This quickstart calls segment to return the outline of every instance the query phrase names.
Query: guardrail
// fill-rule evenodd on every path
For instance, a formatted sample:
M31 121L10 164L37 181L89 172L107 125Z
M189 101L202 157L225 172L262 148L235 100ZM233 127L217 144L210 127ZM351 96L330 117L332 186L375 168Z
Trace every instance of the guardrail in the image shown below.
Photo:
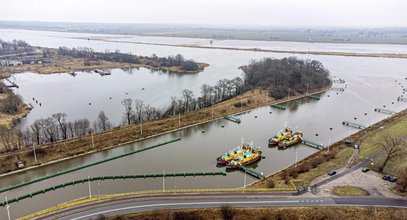
M195 173L174 173L166 174L162 173L156 174L131 175L111 176L107 176L93 177L81 179L61 184L50 187L31 193L11 199L6 202L0 203L0 206L5 206L9 204L13 203L42 194L45 194L46 192L53 191L70 186L73 186L79 184L96 181L113 180L139 179L151 178L184 177L208 176L225 176L228 174L225 172L199 172Z

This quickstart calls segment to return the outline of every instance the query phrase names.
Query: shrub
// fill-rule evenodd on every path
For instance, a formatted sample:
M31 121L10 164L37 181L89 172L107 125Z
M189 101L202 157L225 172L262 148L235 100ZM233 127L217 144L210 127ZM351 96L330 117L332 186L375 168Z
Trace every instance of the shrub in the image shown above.
M221 206L221 211L223 219L228 220L232 220L235 214L234 210L233 209L230 205L226 204L225 204Z
M268 182L267 180L267 187L270 188L274 188L275 186L275 182L273 180L269 180Z

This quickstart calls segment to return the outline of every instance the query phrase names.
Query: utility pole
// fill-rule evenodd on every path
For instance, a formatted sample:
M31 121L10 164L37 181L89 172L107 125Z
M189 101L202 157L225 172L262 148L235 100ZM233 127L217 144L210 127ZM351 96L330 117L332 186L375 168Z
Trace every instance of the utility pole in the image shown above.
M35 147L35 143L33 146L33 151L34 155L35 163L37 163L37 159Z
M165 192L165 173L163 169L163 192Z
M298 156L297 151L296 149L295 154L295 169L297 166Z
M211 110L212 120L214 116L214 109L213 104Z
M245 171L244 169L244 189L246 189L247 181L246 169Z
M142 122L142 118L140 122L140 126L141 132L140 130L142 136L143 133L143 128L142 124L143 126Z
M92 145L93 149L95 148L94 141L94 139L93 132L91 132Z
M11 220L10 210L9 209L10 207L8 203L7 197L5 197L6 204L6 208L8 217L8 220Z
M89 198L92 198L91 186L90 181L90 176L88 176L88 184Z

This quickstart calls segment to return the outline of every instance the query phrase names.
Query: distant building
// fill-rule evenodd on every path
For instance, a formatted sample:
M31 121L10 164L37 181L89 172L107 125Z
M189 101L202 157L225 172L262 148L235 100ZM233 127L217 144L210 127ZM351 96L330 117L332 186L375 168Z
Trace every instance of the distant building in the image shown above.
M23 65L23 62L18 60L10 60L6 59L4 60L0 60L0 64L3 66L19 66Z

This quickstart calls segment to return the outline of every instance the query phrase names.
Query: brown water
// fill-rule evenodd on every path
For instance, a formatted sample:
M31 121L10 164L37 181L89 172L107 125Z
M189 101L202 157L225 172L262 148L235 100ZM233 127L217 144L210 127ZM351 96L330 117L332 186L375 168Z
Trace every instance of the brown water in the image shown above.
M267 140L285 125L302 130L306 139L327 145L329 140L335 141L357 131L341 125L343 120L350 120L367 125L389 116L381 113L375 113L372 109L386 105L387 109L398 111L406 108L407 103L395 101L402 93L401 84L407 86L406 73L407 60L399 59L323 56L309 56L320 61L337 77L346 79L346 84L334 84L334 87L348 87L344 92L329 91L325 93L319 101L304 99L290 102L286 111L263 107L241 115L242 124L220 120L189 128L144 141L105 151L5 177L1 177L0 183L2 187L45 175L158 143L181 136L182 140L178 142L78 171L5 193L0 196L12 198L60 183L92 176L155 173L218 171L225 170L216 167L215 158L240 143L243 136L245 141L253 141L255 145L260 145L266 158L257 163L256 171L269 175L295 162L296 156L299 160L317 151L301 144L283 151L267 147ZM15 79L20 86L18 92L27 100L31 100L33 96L44 102L43 107L37 107L22 124L23 127L37 118L47 116L58 111L66 112L70 118L94 117L99 110L105 110L115 123L119 121L122 110L119 101L125 97L142 98L147 102L159 106L167 104L170 96L179 94L182 89L188 88L198 92L202 83L214 84L218 79L231 78L241 74L236 68L250 60L268 56L279 58L292 55L281 54L166 47L112 43L91 42L75 39L65 39L64 44L69 46L86 44L96 48L126 48L134 52L155 53L159 56L180 53L211 65L208 69L200 74L181 76L158 73L151 73L145 69L136 70L132 75L120 70L114 70L111 76L103 77L89 73L80 74L75 78L66 74L45 76L30 73L18 74ZM12 217L18 217L69 200L85 196L89 193L87 183L36 197L11 205ZM216 188L243 187L244 175L238 171L230 173L225 177L167 178L165 182L166 189ZM156 179L95 182L91 184L93 194L104 194L153 189L162 189L162 179ZM54 37L45 36L43 31L31 37L45 47L49 39L50 47L57 43ZM0 209L0 216L6 217L5 209ZM251 177L247 177L247 184L256 180ZM141 92L140 87L145 87L145 93ZM91 99L92 107L86 105ZM307 55L298 55L305 59Z

